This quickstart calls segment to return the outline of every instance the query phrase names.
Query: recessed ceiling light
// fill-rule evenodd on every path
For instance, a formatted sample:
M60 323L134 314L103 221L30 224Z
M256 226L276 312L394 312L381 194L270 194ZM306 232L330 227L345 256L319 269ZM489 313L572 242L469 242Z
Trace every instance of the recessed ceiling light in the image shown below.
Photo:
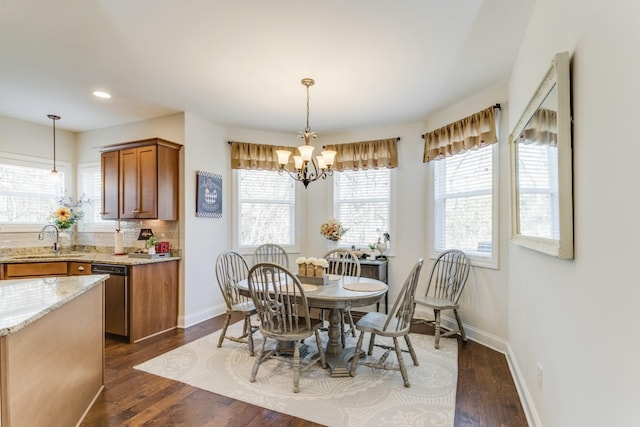
M93 95L100 98L109 99L111 98L111 95L109 93L102 91L95 91L94 90Z

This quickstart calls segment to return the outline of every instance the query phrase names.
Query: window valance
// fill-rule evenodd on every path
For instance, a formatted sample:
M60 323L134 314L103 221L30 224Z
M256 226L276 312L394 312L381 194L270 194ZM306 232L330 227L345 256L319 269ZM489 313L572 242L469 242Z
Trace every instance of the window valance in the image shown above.
M537 109L529 122L525 127L520 136L520 140L518 142L526 144L533 144L557 146L557 115L556 111L545 109Z
M324 148L328 150L335 150L337 153L335 162L333 169L337 171L388 168L394 168L398 167L398 163L397 142L399 138L389 138L389 139L366 141L332 145L328 145Z
M251 169L274 170L280 170L276 150L287 150L293 153L297 149L294 147L282 146L258 144L244 142L230 141L232 147L231 156L231 169ZM294 164L290 156L289 163Z
M458 154L470 149L476 149L497 142L494 105L484 110L458 121L428 133L423 136L425 140L424 146L423 163L453 155Z

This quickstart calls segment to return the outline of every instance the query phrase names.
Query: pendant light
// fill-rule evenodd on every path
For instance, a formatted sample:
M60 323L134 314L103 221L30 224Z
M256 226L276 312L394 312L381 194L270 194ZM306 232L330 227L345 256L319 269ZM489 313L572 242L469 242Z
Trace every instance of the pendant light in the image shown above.
M300 138L304 140L304 144L298 147L299 156L294 156L295 168L295 173L292 173L285 169L291 152L287 150L276 150L280 167L279 173L287 172L294 180L301 181L307 189L308 184L321 178L323 179L333 174L332 166L336 155L336 151L330 150L322 151L321 156L312 157L314 147L310 144L310 140L316 138L318 135L310 130L309 121L309 87L315 83L314 79L308 78L301 79L301 84L306 87L306 126L303 132L299 133Z
M46 116L51 119L53 124L53 168L51 172L52 175L57 175L58 172L56 168L56 136L55 125L56 121L60 119L61 117L56 115L52 115L50 114Z

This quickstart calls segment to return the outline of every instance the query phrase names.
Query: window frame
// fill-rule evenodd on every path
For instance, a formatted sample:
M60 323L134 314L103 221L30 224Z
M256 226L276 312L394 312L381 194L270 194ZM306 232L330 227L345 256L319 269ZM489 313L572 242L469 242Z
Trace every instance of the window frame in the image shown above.
M492 185L491 193L492 201L492 247L491 256L482 256L477 253L468 253L469 257L473 266L495 269L499 269L499 253L500 251L499 230L499 143L491 144L492 177L491 181ZM435 162L439 162L446 161L449 157L443 159L431 161L429 167L427 190L428 195L427 200L428 224L429 222L427 240L429 243L429 255L430 259L436 259L442 252L436 248L436 217L435 212L436 208L435 193Z
M77 223L78 232L114 232L116 227L115 220L104 220L100 222L87 221L87 216L86 213L82 220ZM82 172L89 170L97 170L101 177L101 161L96 162L91 162L79 163L77 166L77 186L78 190L83 188L85 174ZM102 185L100 191L102 193ZM83 195L81 191L79 195ZM91 198L92 202L95 199ZM99 197L101 197L100 193Z
M397 175L397 168L379 168L376 170L384 170L389 172L389 217L388 232L392 239L396 234L396 223L395 219L396 215L395 210L397 199L396 195ZM336 171L332 177L331 188L329 194L328 213L327 212L328 218L335 217L335 193L336 181L335 183L336 174L341 173ZM396 244L391 240L388 250L385 252L385 256L394 257ZM367 251L371 249L368 246L369 242L361 242L363 246L355 248ZM350 248L350 245L341 245L338 242L338 247Z
M232 247L239 253L243 255L251 255L259 245L240 245L240 219L239 174L239 170L252 171L251 169L232 169L232 202L234 215L232 217ZM305 198L305 194L300 189L301 185L295 185L298 183L292 180L294 185L295 198L294 205L294 243L291 245L278 244L284 248L287 253L299 253L302 239L302 226L301 222L304 214ZM266 172L280 173L276 170ZM288 179L292 179L285 174L283 175ZM256 170L261 172L266 170Z
M0 152L0 163L36 168L51 169L53 164L52 160L31 156L4 152ZM44 218L42 223L4 223L0 222L0 233L39 232L48 222ZM72 186L71 167L71 163L64 161L56 161L56 169L60 172L64 174L64 181L60 183L67 195L74 195L76 192L70 192ZM58 193L56 200L60 195Z

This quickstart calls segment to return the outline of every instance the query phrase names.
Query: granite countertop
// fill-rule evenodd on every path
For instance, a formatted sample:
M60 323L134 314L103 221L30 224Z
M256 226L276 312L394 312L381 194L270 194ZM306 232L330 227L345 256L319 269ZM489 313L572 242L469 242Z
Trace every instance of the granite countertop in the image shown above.
M89 275L62 277L6 280L0 281L0 336L5 336L14 333L59 307L72 300L86 291L98 285L107 279L109 275L102 274L98 275Z
M52 253L50 254L25 254L6 256L0 257L0 263L8 264L9 263L27 263L44 262L67 261L95 263L117 264L126 265L137 265L162 262L181 260L181 257L173 256L153 258L135 258L124 255L114 255L105 253L83 252L72 252L74 253L56 255Z

